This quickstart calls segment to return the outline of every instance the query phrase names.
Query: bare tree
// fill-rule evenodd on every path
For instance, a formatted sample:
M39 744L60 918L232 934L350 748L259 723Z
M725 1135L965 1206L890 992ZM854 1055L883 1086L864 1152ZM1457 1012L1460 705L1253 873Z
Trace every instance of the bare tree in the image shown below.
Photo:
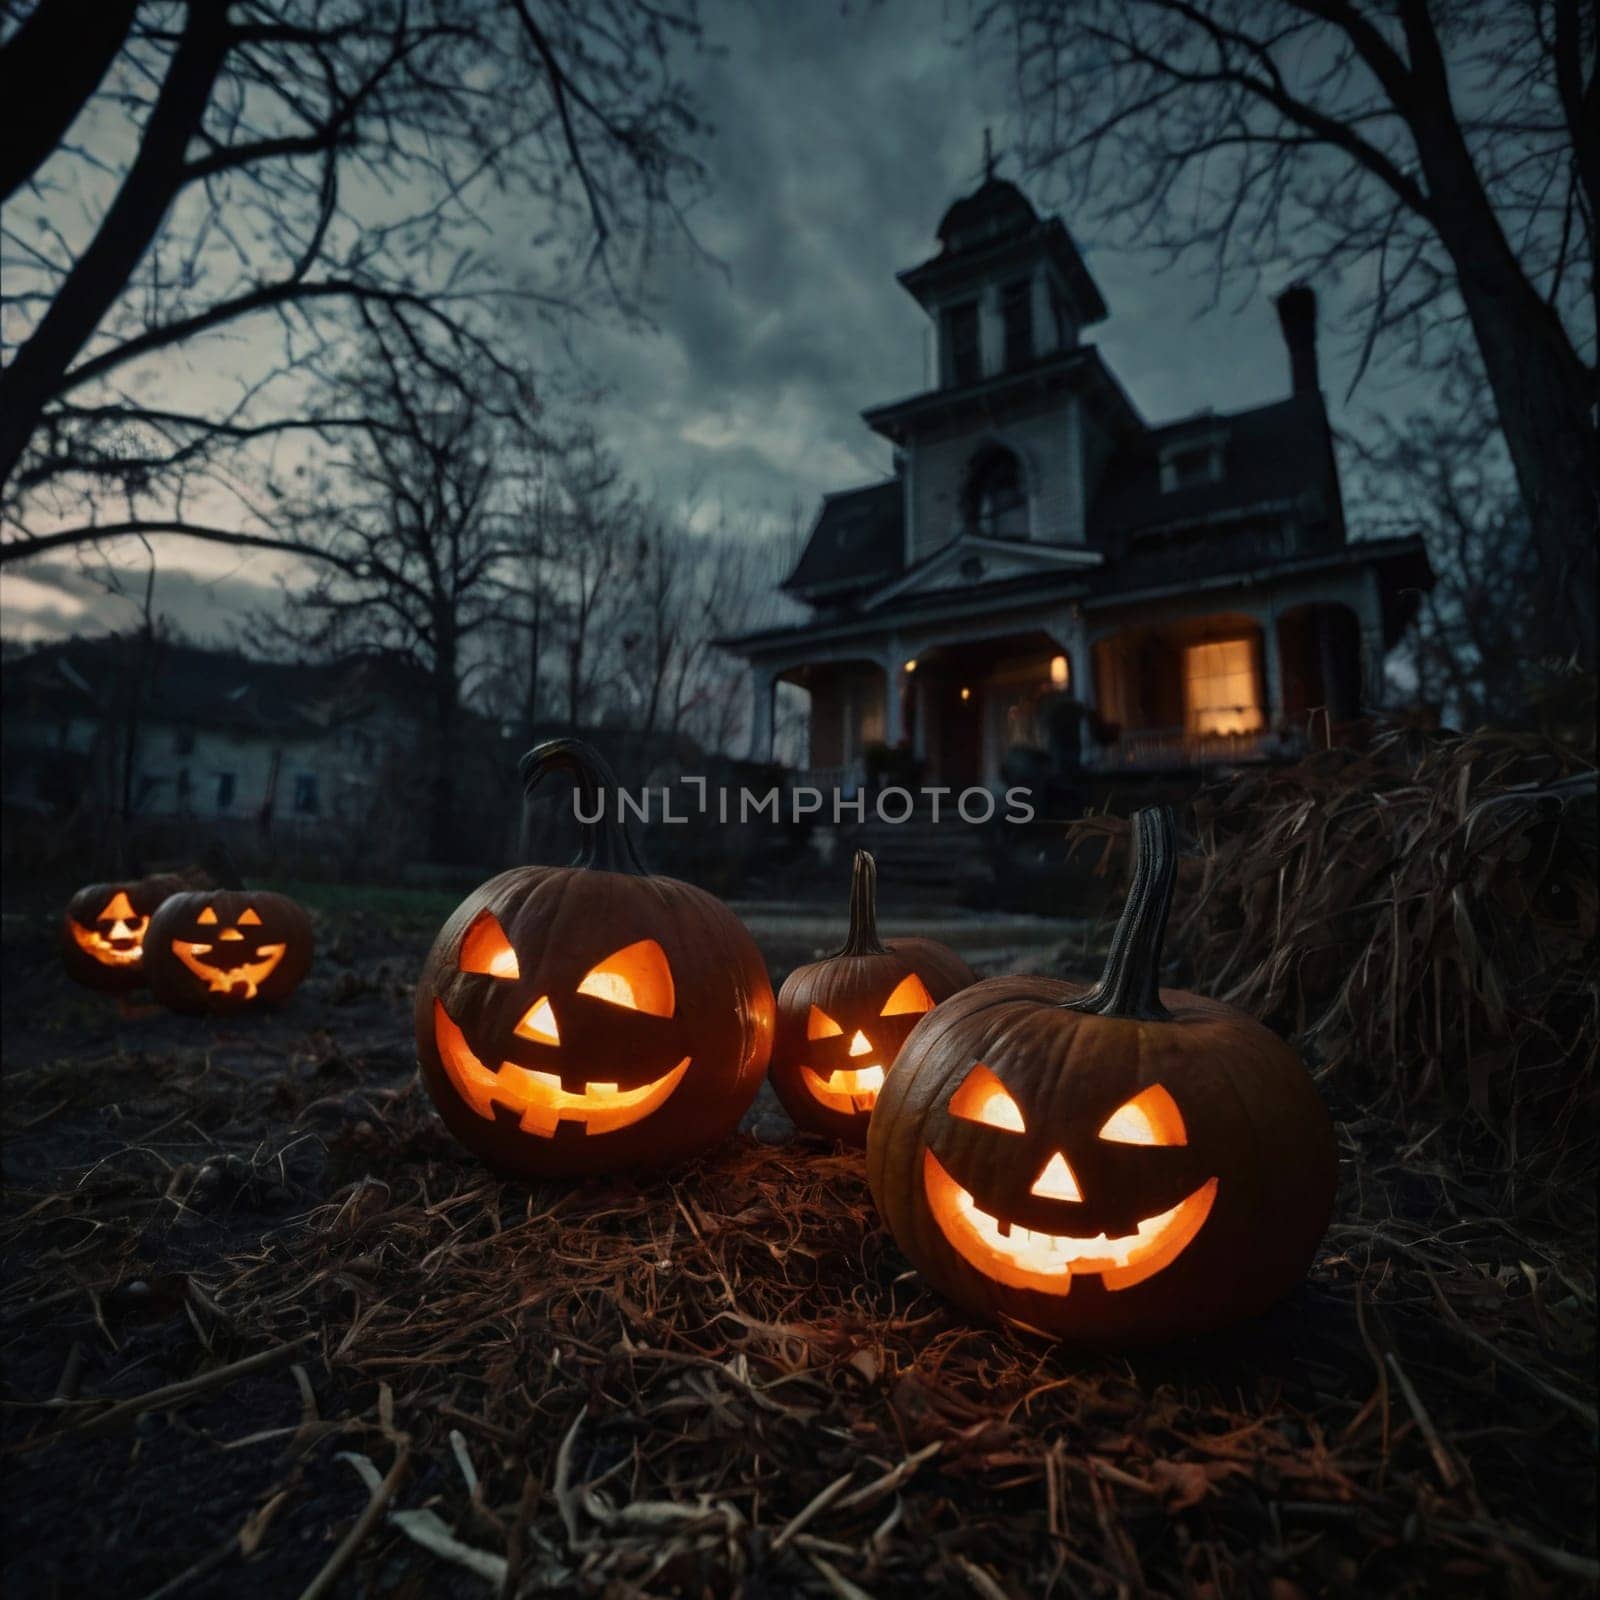
M1004 33L1015 57L1030 165L1066 172L1090 218L1114 239L1209 262L1219 288L1232 273L1333 273L1371 285L1358 309L1358 379L1375 353L1394 350L1423 365L1473 349L1494 401L1535 548L1544 646L1594 662L1596 549L1600 463L1595 414L1595 226L1600 207L1600 82L1596 8L1579 0L1401 0L1381 6L1349 0L981 0L975 14L979 36Z
M325 405L324 379L347 365L356 307L407 347L412 364L448 382L462 369L504 366L491 313L509 298L533 314L557 315L598 290L625 304L626 250L642 258L662 218L678 221L701 171L687 150L700 125L671 63L675 45L699 38L694 0L132 0L39 0L29 9L6 5L0 76L13 89L0 158L0 198L5 198L4 370L0 377L0 562L122 534L184 534L226 544L307 553L305 544L272 528L248 490L261 451L366 430L373 418ZM486 215L523 239L519 276L495 265Z
M1437 578L1434 587L1423 595L1407 653L1419 699L1442 706L1450 720L1467 730L1483 724L1510 725L1526 719L1540 664L1537 659L1537 567L1526 518L1500 433L1487 405L1467 400L1443 414L1422 411L1384 429L1378 440L1362 449L1364 515L1379 532L1423 530Z
M493 376L480 372L460 384L409 366L409 350L374 322L365 347L366 360L347 377L344 391L371 423L319 472L294 474L276 502L275 520L317 557L311 577L271 626L307 650L330 655L358 648L379 649L403 657L424 672L430 687L429 836L435 859L450 855L461 754L461 711L481 656L480 639L515 615L514 597L525 549L511 486L519 462L516 433L495 402Z
M549 591L550 622L547 626L561 662L565 718L572 728L599 714L601 695L620 668L618 620L641 561L639 498L591 425L585 423L572 430L553 450L555 502L548 509L545 570Z

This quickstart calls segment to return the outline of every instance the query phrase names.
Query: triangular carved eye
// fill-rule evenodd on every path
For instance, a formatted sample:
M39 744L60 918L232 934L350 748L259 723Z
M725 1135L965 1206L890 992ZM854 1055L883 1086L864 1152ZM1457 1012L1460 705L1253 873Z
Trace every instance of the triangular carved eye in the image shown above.
M976 1063L949 1102L949 1111L956 1117L1011 1131L1026 1132L1025 1123L1019 1106L992 1071L984 1063Z
M236 926L261 926L261 917L251 908L246 908L237 919Z
M1182 1117L1169 1092L1161 1085L1152 1085L1114 1111L1099 1130L1098 1138L1108 1142L1155 1146L1181 1146L1187 1143L1186 1130Z
M807 1039L812 1040L837 1036L843 1033L841 1026L813 1003L809 1010L807 1024Z
M198 923L204 925L216 924L218 920L215 910L208 905L200 913L197 919Z
M675 993L670 968L664 950L655 940L646 939L619 950L591 969L577 986L577 992L623 1008L635 1010L659 1017L671 1017L675 1012Z
M504 979L520 978L520 969L516 954L499 923L492 913L484 910L473 922L463 940L458 964L461 971L488 975Z
M897 1015L924 1013L934 1008L935 1002L920 977L912 972L891 992L879 1015L886 1017Z

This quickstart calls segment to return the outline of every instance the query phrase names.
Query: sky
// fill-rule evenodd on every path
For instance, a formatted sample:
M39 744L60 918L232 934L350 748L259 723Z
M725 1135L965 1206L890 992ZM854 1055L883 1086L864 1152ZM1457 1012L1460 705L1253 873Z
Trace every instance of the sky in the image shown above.
M590 323L574 339L586 373L609 390L596 418L634 480L669 504L694 503L703 522L721 513L755 539L780 540L795 510L808 524L822 493L871 481L890 471L889 447L860 422L860 411L927 386L928 320L894 276L933 253L942 212L981 180L984 128L992 128L1001 172L1071 228L1111 310L1107 321L1087 331L1146 418L1157 423L1209 406L1227 412L1287 394L1289 369L1270 295L1281 284L1207 310L1211 283L1099 245L1050 181L1020 172L1005 62L976 60L959 0L706 0L706 50L684 64L715 131L701 146L711 185L692 217L697 239L718 265L682 248L662 253L650 281L652 330ZM0 631L9 639L38 639L129 624L134 601L106 592L108 580L142 597L146 555L125 546L106 555L46 559L0 577ZM247 643L250 610L275 605L289 560L169 539L159 545L155 608L192 637ZM1359 430L1374 407L1396 408L1408 398L1374 373L1347 406L1350 351L1325 335L1321 371L1335 426ZM496 234L493 247L514 263L520 240L511 228ZM1321 283L1325 326L1339 305L1340 285Z

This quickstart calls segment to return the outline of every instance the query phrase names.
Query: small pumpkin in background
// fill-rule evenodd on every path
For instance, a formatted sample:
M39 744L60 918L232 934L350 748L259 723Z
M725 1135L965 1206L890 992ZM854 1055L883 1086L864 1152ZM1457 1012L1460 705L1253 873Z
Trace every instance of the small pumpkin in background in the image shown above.
M855 853L851 884L849 932L844 944L834 955L794 970L778 995L778 1027L770 1075L776 1093L797 1126L865 1147L869 1119L898 1051L917 1022L938 1003L977 981L976 975L957 953L935 940L917 937L881 940L876 925L876 864L870 852Z
M441 929L424 964L415 995L414 1022L421 1077L447 1127L464 1146L501 1171L534 1178L632 1172L670 1165L707 1151L732 1134L759 1089L773 1045L774 1000L764 961L746 928L728 907L696 886L648 873L621 818L613 814L617 783L597 751L575 738L537 745L520 762L526 796L552 771L571 773L582 801L583 845L571 866L525 865L503 872L470 894Z
M1145 1344L1213 1330L1263 1311L1302 1277L1328 1224L1336 1182L1336 1149L1331 1121L1302 1063L1284 1041L1228 1004L1157 986L1176 863L1173 815L1163 806L1134 814L1133 880L1100 981L1092 988L1043 977L1009 977L978 982L922 1018L904 1045L869 1125L868 1178L876 1203L901 1249L931 1284L968 1311L1102 1347Z
M287 895L246 888L223 851L214 849L212 873L221 887L178 892L165 900L151 918L145 941L145 971L154 999L170 1010L191 1013L231 1013L269 1006L286 998L304 978L314 955L314 935L309 913Z
M87 987L107 993L126 994L145 982L143 960L145 940L151 915L168 897L188 887L187 879L175 874L160 874L137 879L87 885L72 896L63 915L60 946L63 965L70 978Z

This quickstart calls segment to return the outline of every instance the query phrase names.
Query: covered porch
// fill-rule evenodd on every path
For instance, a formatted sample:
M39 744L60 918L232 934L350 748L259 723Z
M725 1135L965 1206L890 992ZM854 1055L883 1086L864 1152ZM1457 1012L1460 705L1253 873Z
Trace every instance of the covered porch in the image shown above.
M1365 687L1381 663L1381 646L1368 643L1355 611L1343 603L1305 602L1275 613L1232 611L1131 622L1096 637L1092 646L1099 712L1109 736L1092 757L1097 768L1193 767L1250 760L1285 753L1302 743L1313 719L1322 719L1325 733L1360 714Z

